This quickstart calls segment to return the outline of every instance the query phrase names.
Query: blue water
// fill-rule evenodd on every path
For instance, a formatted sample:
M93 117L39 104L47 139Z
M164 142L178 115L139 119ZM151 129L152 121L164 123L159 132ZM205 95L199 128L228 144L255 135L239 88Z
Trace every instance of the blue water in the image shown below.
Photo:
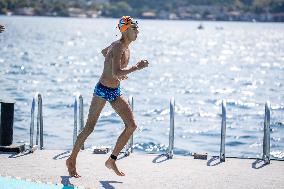
M203 22L204 30L196 30L200 22L190 21L139 20L140 30L139 37L131 46L131 65L142 59L148 59L151 65L146 69L129 75L129 80L121 82L124 97L134 96L134 113L138 128L134 135L135 151L143 153L160 153L165 151L168 145L169 119L169 99L175 97L176 106L175 129L175 154L186 155L196 152L207 152L211 155L218 155L220 147L221 105L222 99L227 99L227 122L226 155L241 157L261 157L262 152L264 105L266 101L270 101L272 110L271 115L271 154L273 158L284 159L284 50L284 24L278 23L207 22ZM73 113L74 96L78 91L84 96L84 116L86 120L94 86L98 80L103 68L103 56L99 53L102 49L118 38L119 32L115 29L117 19L91 19L28 17L0 17L0 22L6 26L6 31L0 35L0 99L15 100L14 142L29 142L30 111L32 98L37 91L41 93L43 98L44 130L44 146L48 149L72 149ZM108 104L103 111L94 132L90 135L85 144L86 147L99 146L113 146L124 127L123 123ZM223 27L222 31L215 27Z
M57 185L41 183L37 183L29 181L12 178L4 177L0 177L0 188L7 189L75 189L78 188L73 186Z

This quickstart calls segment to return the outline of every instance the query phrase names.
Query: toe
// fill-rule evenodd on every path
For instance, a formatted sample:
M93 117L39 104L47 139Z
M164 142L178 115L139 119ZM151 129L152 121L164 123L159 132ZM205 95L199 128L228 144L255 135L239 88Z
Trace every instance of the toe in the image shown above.
M126 175L122 172L117 170L116 173L118 176L124 176Z

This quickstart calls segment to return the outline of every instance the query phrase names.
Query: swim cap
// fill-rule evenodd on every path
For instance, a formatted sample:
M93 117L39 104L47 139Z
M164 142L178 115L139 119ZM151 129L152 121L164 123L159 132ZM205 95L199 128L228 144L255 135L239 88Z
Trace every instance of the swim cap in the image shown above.
M135 25L135 27L138 27L138 22L133 20L134 19L129 16L122 16L122 17L119 21L118 27L121 32L125 32L131 25Z

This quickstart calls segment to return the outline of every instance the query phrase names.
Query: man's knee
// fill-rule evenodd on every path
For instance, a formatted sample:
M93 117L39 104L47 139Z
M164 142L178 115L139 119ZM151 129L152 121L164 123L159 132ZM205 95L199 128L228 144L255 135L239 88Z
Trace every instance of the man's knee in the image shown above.
M137 126L135 123L130 123L132 124L127 124L126 127L127 130L131 132L134 132L136 130Z
M90 108L89 110L88 117L90 118L99 117L100 113L100 111L99 111L94 108Z

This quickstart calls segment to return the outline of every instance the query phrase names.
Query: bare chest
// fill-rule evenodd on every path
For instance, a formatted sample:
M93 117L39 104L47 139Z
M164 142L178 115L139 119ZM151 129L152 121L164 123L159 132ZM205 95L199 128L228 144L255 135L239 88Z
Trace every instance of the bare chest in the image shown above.
M129 50L125 50L122 55L121 60L121 67L123 68L127 66L129 62L130 56L130 51Z

